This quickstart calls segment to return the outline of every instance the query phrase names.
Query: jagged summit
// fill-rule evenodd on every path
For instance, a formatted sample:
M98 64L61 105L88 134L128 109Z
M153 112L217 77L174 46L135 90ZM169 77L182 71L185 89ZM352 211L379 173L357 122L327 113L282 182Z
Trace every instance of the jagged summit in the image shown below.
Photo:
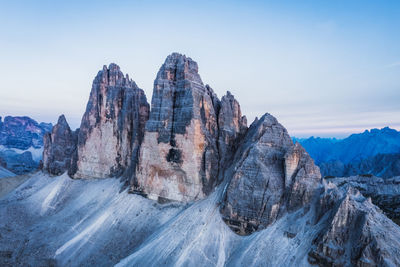
M167 57L164 63L161 67L157 75L154 86L157 87L156 82L160 83L161 82L170 81L174 82L175 81L180 81L184 80L196 83L199 83L200 87L193 87L197 89L202 89L203 83L198 73L198 64L193 60L189 57L178 53L173 53Z
M139 164L137 170L137 182L135 186L153 198L163 198L175 200L190 200L202 198L212 190L216 183L218 175L218 153L217 140L218 136L217 115L217 106L219 102L211 88L204 86L198 73L197 63L183 55L175 53L166 58L155 79L149 120L146 124L146 130L143 143L140 150Z
M46 171L58 175L66 169L73 178L96 178L119 177L130 179L130 194L121 189L121 183L114 179L73 180L64 175L52 178L42 172L1 201L6 205L0 205L1 222L0 257L7 265L113 265L119 262L119 266L175 265L218 266L400 266L400 229L367 198L352 186L372 195L373 202L387 205L387 199L394 199L398 193L397 185L383 200L376 196L378 191L363 188L376 184L385 189L399 182L396 178L389 183L374 179L367 182L358 178L346 184L339 180L331 182L322 179L319 169L300 143L293 143L286 129L271 115L267 113L247 127L246 117L242 115L239 103L229 91L220 100L209 85L204 85L199 75L197 63L185 56L175 53L166 58L155 79L150 111L144 92L113 63L100 71L94 80L88 103L78 134L71 131L63 116L46 139ZM398 218L398 209L389 205L385 210L394 218ZM148 199L157 200L162 203L173 200L179 203L162 205ZM180 202L194 202L190 206Z
M144 125L148 118L149 108L146 97L143 90L137 87L136 83L130 79L128 75L124 76L118 65L111 63L108 68L104 67L94 79L92 88L86 110L81 123L78 139L77 167L73 177L80 178L101 178L115 176L119 176L123 174L130 176L135 164L137 160L137 153L143 134Z
M77 139L79 130L75 131L71 130L64 115L59 116L57 124L53 128L51 133L49 132L44 135L43 169L47 172L52 175L60 175L67 171L70 173L72 173L75 167L76 162L77 144Z
M58 119L57 124L60 125L68 125L67 121L64 114L61 114Z
M318 168L300 144L294 144L284 127L271 115L267 113L253 123L243 138L242 143L236 153L230 176L232 177L226 191L225 201L221 211L226 222L237 232L241 234L248 234L260 228L266 227L284 214L289 210L294 210L309 204L321 181L321 176Z
M124 75L117 64L113 63L110 63L108 67L104 65L102 70L99 71L94 80L94 82L106 84L109 86L121 86L128 87L137 88L137 86L135 82L131 79L130 79L128 74Z

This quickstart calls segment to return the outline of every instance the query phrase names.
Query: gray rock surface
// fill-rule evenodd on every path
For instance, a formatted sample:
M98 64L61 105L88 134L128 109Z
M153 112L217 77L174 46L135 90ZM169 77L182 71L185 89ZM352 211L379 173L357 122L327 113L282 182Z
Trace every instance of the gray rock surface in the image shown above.
M256 120L250 127L240 147L236 153L235 162L228 176L232 176L226 191L225 200L221 209L224 219L235 232L244 235L266 227L280 217L284 212L308 205L320 184L320 175L319 168L315 166L311 158L299 144L294 145L285 128L270 114L265 114L260 120Z
M220 179L222 179L226 170L230 167L235 153L241 140L244 136L247 130L247 121L246 117L242 115L239 103L229 91L228 91L226 95L222 97L218 114L218 125L219 131L218 140L218 144L220 159L219 169L220 169L219 173Z
M146 125L144 140L141 147L139 164L137 170L137 184L132 188L146 194L153 199L163 198L172 200L185 201L199 199L210 193L216 184L218 175L219 153L217 145L218 135L217 115L216 108L218 104L217 99L211 88L204 85L198 73L198 65L192 59L177 53L172 53L165 61L159 71L155 80L152 101L152 106L149 120Z
M43 166L44 170L53 175L60 175L67 171L72 172L75 159L76 159L78 136L79 129L76 131L72 131L69 126L64 115L61 115L58 119L57 124L53 128L51 133L46 133L44 136Z
M89 180L71 179L66 175L52 177L37 173L0 200L0 262L6 266L111 266L118 263L118 266L278 266L370 266L398 266L400 259L400 227L387 218L381 211L355 190L347 190L332 183L324 183L310 207L306 206L290 212L282 213L281 217L267 227L246 236L237 235L225 224L218 210L224 187L220 186L208 197L188 205L181 203L160 204L122 190L119 179L93 179Z
M134 81L130 79L128 75L124 76L119 67L115 64L110 64L108 68L104 65L103 70L99 71L93 82L92 88L86 110L83 116L78 137L78 150L76 166L75 178L102 178L114 176L120 176L124 174L129 177L135 175L133 171L137 162L137 155L140 144L142 140L145 122L147 121L149 112L149 107L143 90L137 87Z
M355 188L365 196L371 198L373 203L379 207L386 215L398 224L400 224L400 176L389 178L384 178L368 175L362 176L356 176L346 177L330 178L325 180L335 184L339 187L345 190L350 187Z
M395 217L399 212L399 177L386 180L374 177L322 179L319 169L301 145L293 143L286 130L272 115L266 114L247 128L238 103L229 92L220 102L209 86L204 86L198 74L197 64L189 58L176 53L169 56L155 79L151 115L143 92L113 64L103 69L95 79L78 138L77 153L71 153L75 138L63 116L46 139L44 167L55 174L67 169L78 178L105 178L101 179L70 179L67 174L55 177L39 172L26 179L21 176L0 179L0 262L6 266L130 266L400 266L400 228L384 214ZM130 179L133 191L158 200L196 201L190 204L178 203L160 204L135 194L129 194L121 180L105 177L121 175Z
M350 187L345 191L339 192L335 189L329 191L325 191L326 196L321 198L319 203L322 207L317 215L327 217L323 227L316 238L313 241L313 246L309 253L308 262L322 266L400 266L400 260L399 253L400 241L398 238L400 228L387 218L377 207L372 204L371 199L366 198L357 190ZM325 211L326 206L331 208Z

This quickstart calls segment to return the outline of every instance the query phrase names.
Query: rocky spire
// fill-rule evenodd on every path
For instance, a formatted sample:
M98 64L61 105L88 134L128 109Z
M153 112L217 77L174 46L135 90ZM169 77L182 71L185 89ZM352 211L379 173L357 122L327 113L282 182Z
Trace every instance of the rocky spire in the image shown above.
M229 91L227 91L226 95L222 97L220 104L220 108L218 114L218 121L219 133L218 138L220 161L220 167L219 176L222 180L226 169L231 165L234 154L238 146L240 141L243 137L247 130L247 120L245 116L242 116L241 109L239 103Z
M199 199L208 194L214 188L218 175L219 152L217 147L218 131L216 107L219 101L210 87L204 85L198 73L198 65L192 59L178 53L174 53L166 58L165 62L160 69L155 80L152 100L150 118L146 125L145 137L140 152L140 160L137 172L137 182L135 189L141 190L152 198L164 198L181 201Z
M43 169L49 173L53 175L60 175L65 172L70 170L74 164L73 161L75 157L77 145L77 132L71 131L69 126L64 115L61 115L58 119L57 124L53 128L51 133L47 132L44 136L43 165Z
M132 176L136 165L138 149L142 140L145 122L147 121L149 112L149 106L147 102L146 97L142 89L138 88L134 81L130 79L128 75L124 76L118 65L111 63L109 67L105 66L98 73L93 82L92 88L87 106L86 111L82 119L78 140L78 150L76 166L75 178L100 178L123 175Z
M229 174L232 178L227 189L224 203L221 211L225 220L232 229L241 234L248 234L260 228L265 227L275 221L284 211L291 210L307 205L311 200L312 196L320 183L321 176L319 170L305 151L299 144L294 145L285 128L270 114L266 114L260 119L255 121L250 127L235 156L233 167Z

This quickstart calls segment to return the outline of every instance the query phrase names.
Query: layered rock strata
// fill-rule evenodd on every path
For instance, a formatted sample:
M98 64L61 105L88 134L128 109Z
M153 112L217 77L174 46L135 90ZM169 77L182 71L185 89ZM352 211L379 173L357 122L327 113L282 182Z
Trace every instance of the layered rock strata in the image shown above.
M198 73L198 65L192 59L182 55L175 53L170 55L160 69L154 83L150 117L146 125L144 140L141 147L139 164L137 170L137 183L134 188L143 192L151 198L164 198L172 200L185 201L198 199L203 197L209 193L215 185L218 177L219 154L217 142L218 138L218 127L217 110L220 102L210 87L204 85Z
M362 176L354 176L350 177L330 178L325 180L336 184L338 187L346 189L351 188L355 188L361 192L365 197L370 197L373 203L379 207L385 214L395 222L400 225L400 176L389 178L384 178L368 175Z
M139 147L143 137L144 127L149 115L149 107L143 90L139 88L134 81L130 79L128 75L124 76L119 67L115 64L110 64L108 68L104 66L94 79L90 95L85 114L83 115L78 138L78 149L76 167L75 178L101 178L124 175L132 176L137 162L137 156Z
M218 144L220 159L219 170L220 168L219 175L221 181L224 177L224 175L227 168L229 168L232 163L233 157L236 151L241 140L244 136L247 130L247 120L245 116L242 116L241 109L239 103L229 91L228 91L226 95L222 97L220 104L220 108L218 114L218 125L219 129Z
M236 154L231 174L232 178L227 186L225 198L221 209L224 219L235 232L244 235L265 227L272 223L285 212L304 206L310 203L313 196L320 185L321 176L318 168L300 144L294 144L283 126L271 115L265 114L260 120L256 120L250 127Z
M337 188L331 185L324 186L324 191L316 204L316 218L320 220L315 221L314 228L320 230L312 242L312 245L308 254L308 262L313 265L324 266L398 266L400 263L400 259L398 255L399 240L397 236L400 234L399 227L387 218L377 207L373 205L370 198L366 198L357 190L351 187L344 191Z
M77 139L79 130L75 131L72 131L69 126L64 115L61 115L58 119L57 124L53 128L51 133L46 133L44 136L43 167L44 170L53 175L60 175L65 172L73 170L74 162L76 158L77 148Z

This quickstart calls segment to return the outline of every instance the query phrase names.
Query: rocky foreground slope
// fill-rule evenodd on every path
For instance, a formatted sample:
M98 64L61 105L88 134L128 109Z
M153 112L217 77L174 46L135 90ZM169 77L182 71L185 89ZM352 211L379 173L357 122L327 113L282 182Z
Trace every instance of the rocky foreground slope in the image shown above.
M294 144L284 127L271 115L267 113L247 127L246 118L242 116L239 104L229 92L220 101L208 85L204 85L198 73L198 64L186 56L175 53L167 57L156 77L150 112L143 92L114 64L103 68L95 78L86 111L79 132L71 132L63 115L46 141L44 172L36 175L0 200L0 214L3 219L0 223L0 260L6 264L13 265L107 266L115 264L119 266L241 266L245 265L258 266L400 266L400 228L354 186L345 186L323 180L318 167L299 143Z
M15 174L8 170L0 166L0 178L6 177L15 176Z

